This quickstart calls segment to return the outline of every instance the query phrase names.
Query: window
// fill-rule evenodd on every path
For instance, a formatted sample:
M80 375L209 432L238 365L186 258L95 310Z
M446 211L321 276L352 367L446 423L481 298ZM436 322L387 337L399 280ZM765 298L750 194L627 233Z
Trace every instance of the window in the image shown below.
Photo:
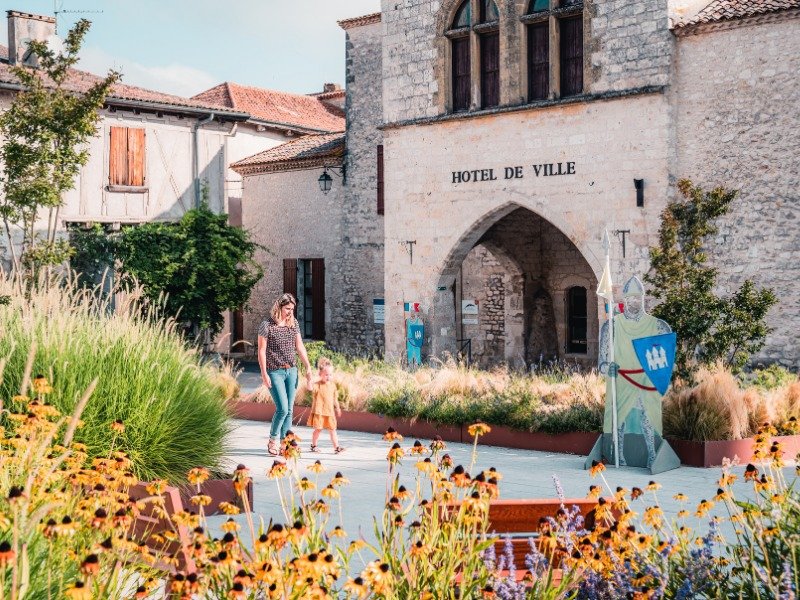
M284 293L291 293L297 298L296 315L302 336L309 339L324 340L325 336L325 270L324 259L284 259Z
M587 300L587 293L586 288L579 286L568 288L566 301L567 307L567 338L566 349L567 353L586 354L588 349L587 338L587 325L588 321Z
M142 128L110 127L109 167L109 186L124 186L141 187L145 185L145 130Z
M528 6L528 13L521 19L527 26L527 55L528 97L529 101L546 99L550 97L567 97L582 94L584 85L583 76L583 0L531 0ZM551 49L558 52L551 57Z
M464 0L455 13L449 29L446 33L451 45L451 59L452 110L456 112L469 110L472 105L472 81L473 77L472 50L477 45L478 70L475 74L480 80L480 108L489 108L500 104L499 12L495 0ZM473 8L473 2L477 11L477 16Z

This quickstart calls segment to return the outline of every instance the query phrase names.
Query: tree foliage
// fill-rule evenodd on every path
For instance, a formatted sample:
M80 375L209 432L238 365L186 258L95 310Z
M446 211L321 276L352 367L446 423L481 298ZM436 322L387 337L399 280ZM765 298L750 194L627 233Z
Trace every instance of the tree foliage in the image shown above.
M153 222L125 228L119 233L107 233L97 227L87 231L76 231L72 241L77 250L71 266L82 273L84 282L92 284L97 282L105 270L117 260L122 278L136 279L152 302L161 302L167 314L188 325L195 334L207 329L212 335L220 331L224 322L223 312L245 307L254 284L262 277L262 271L252 258L257 248L246 230L228 225L226 214L214 214L204 201L199 208L188 211L178 223Z
M38 59L38 68L20 64L10 67L22 88L8 109L0 117L0 133L4 140L0 153L2 194L0 198L0 213L9 241L15 268L22 266L31 267L60 263L67 257L68 246L55 240L59 209L63 201L63 194L74 187L75 178L89 157L88 141L96 134L100 108L119 77L117 72L111 71L83 93L70 88L68 80L71 70L78 61L78 54L91 22L81 19L70 31L65 39L63 52L57 53L38 40L29 42L28 49ZM22 244L18 258L12 239L12 226L22 229ZM43 210L47 210L47 230L44 239L35 231Z
M748 279L729 298L716 294L718 269L710 265L705 249L718 230L715 220L727 213L738 192L718 187L708 192L685 178L677 184L682 197L669 203L663 212L658 245L650 249L651 270L645 278L653 286L651 295L660 301L652 313L669 323L677 334L678 344L675 369L678 376L688 380L699 365L722 361L735 370L741 370L753 353L761 349L770 330L765 321L768 310L778 301L771 289L759 289Z

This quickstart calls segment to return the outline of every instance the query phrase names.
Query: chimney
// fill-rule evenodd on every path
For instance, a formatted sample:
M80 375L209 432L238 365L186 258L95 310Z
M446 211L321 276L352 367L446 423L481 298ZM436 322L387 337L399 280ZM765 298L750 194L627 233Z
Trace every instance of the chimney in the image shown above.
M9 61L10 65L23 64L36 67L38 65L35 57L29 55L28 44L31 40L47 42L50 37L55 35L56 21L54 17L32 14L19 11L7 10L8 29Z
M323 87L323 93L326 93L333 92L341 90L341 88L338 84L334 83L325 83Z

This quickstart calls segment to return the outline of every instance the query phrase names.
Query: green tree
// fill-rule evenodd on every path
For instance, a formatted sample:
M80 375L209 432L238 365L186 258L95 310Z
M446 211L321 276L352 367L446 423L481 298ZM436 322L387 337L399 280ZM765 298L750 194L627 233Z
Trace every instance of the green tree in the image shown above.
M0 213L8 240L12 242L12 226L20 228L23 233L19 256L13 243L9 243L15 270L23 266L34 269L40 266L61 263L69 255L69 247L65 240L56 240L58 213L64 193L74 187L76 176L89 157L87 142L96 134L100 110L112 87L119 79L119 73L112 71L92 85L87 91L78 93L68 85L71 71L78 61L78 54L91 22L81 19L69 32L64 43L64 52L56 53L43 42L31 41L28 48L38 61L38 67L16 65L10 68L22 88L7 111L0 115L0 134L4 139L0 154L2 169L0 173ZM44 216L41 211L47 211L47 229L43 240L34 228Z
M677 335L676 375L689 381L697 366L721 360L738 372L753 353L761 349L770 330L765 321L768 310L777 301L772 289L757 289L752 281L746 280L734 294L726 298L715 294L718 269L709 265L705 247L718 230L715 220L727 213L738 192L719 187L706 191L685 178L677 184L682 197L669 203L663 212L658 245L650 248L651 269L645 280L652 285L652 296L661 302L654 308L653 314L669 323Z
M212 213L204 200L199 208L188 211L178 223L149 223L124 229L120 236L118 250L122 273L141 282L150 300L166 302L164 308L168 314L189 325L195 336L205 329L213 335L220 331L224 322L223 311L245 307L253 287L262 275L262 271L252 258L257 248L246 230L228 224L227 215Z

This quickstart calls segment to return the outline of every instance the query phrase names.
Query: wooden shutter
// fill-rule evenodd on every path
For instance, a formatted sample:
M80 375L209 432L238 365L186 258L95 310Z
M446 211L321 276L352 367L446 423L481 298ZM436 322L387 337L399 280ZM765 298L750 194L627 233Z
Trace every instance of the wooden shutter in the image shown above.
M145 182L145 130L142 128L128 128L128 145L127 152L128 174L128 181L127 185L134 186L143 186Z
M382 144L377 146L377 215L384 215L384 148Z
M499 34L494 33L481 36L480 41L481 81L481 104L483 108L493 107L499 105L499 90L500 86L499 69Z
M245 350L244 346L238 343L244 339L244 329L243 310L238 309L233 311L231 317L232 340L231 349L232 352L244 352Z
M283 259L283 293L291 293L296 299L297 295L297 259Z
M528 100L546 99L549 94L549 34L548 21L528 26Z
M470 87L471 89L470 66L469 36L452 39L452 78L453 110L456 111L468 110L470 106Z
M243 226L242 203L242 199L240 198L231 197L228 201L228 221L230 226L241 228Z
M110 134L109 165L109 185L127 185L128 177L127 128L123 127L110 127Z
M312 283L312 339L321 340L325 340L325 266L324 259L320 258L316 259L311 259Z
M560 20L560 54L561 96L564 97L583 93L583 37L582 16Z

